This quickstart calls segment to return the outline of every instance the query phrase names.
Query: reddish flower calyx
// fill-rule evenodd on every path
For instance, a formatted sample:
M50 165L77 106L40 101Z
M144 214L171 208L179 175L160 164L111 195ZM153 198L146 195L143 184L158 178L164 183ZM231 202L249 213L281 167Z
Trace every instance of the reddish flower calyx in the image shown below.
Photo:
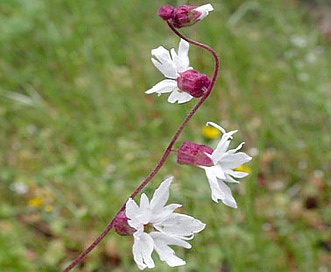
M179 89L188 93L194 97L197 98L203 96L209 86L211 82L211 80L208 76L197 71L193 69L190 69L178 74L180 75L177 79L177 84Z
M194 10L199 7L198 6L194 6L184 5L174 10L174 14L170 21L174 27L179 28L192 25L196 23L201 14L201 12Z
M212 166L213 164L212 160L206 155L206 153L208 154L212 154L213 153L213 149L208 146L204 145L200 145L193 142L187 141L185 141L182 145L178 151L177 162L177 163L182 164L187 164L195 166Z
M209 11L212 11L213 9L212 5L208 4L201 6L197 6L183 5L177 8L175 8L172 6L167 5L165 6L161 6L158 12L158 15L165 20L169 21L174 27L179 28L192 25L196 23L201 20L208 15Z
M114 223L114 228L117 233L121 235L132 235L137 230L129 226L127 217L125 211L121 211L116 217Z

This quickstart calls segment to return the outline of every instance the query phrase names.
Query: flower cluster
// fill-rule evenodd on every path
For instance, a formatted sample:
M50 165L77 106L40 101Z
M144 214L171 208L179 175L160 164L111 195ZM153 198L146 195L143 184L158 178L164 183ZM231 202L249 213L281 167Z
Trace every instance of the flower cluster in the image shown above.
M222 201L226 205L233 208L237 208L237 204L228 185L232 183L239 183L238 179L243 178L249 174L243 171L242 165L250 161L251 157L240 151L244 143L239 144L235 149L229 149L233 136L238 130L228 132L220 126L212 122L208 122L204 130L204 134L207 140L214 139L223 134L215 149L206 145L198 144L191 141L184 141L178 150L173 147L179 136L189 121L210 94L216 80L219 68L219 60L214 50L207 46L190 40L178 32L177 28L193 25L207 16L213 8L209 3L200 7L184 5L180 7L164 6L160 8L158 13L160 17L166 20L173 32L181 38L177 52L173 47L170 51L161 46L152 50L152 64L166 77L144 93L149 94L159 94L169 93L168 102L182 104L196 98L200 100L187 116L173 137L160 161L151 173L134 192L100 236L79 256L63 271L67 272L86 256L103 238L113 227L119 235L132 235L134 241L132 250L135 261L139 269L154 268L155 264L152 255L155 250L161 261L165 262L171 267L182 266L186 262L177 256L171 246L178 246L187 249L191 248L189 241L207 226L201 221L185 214L174 212L182 205L178 204L168 204L170 186L173 181L173 176L164 180L155 192L150 201L146 194L142 193L139 206L133 198L148 184L164 164L169 155L177 152L177 163L194 166L204 170L211 190L211 197L214 202ZM191 67L188 55L190 42L212 53L215 60L214 74L211 78Z
M204 229L206 225L199 220L174 211L182 205L176 204L165 205L169 198L169 189L174 177L170 177L161 183L150 201L144 192L141 196L139 206L132 197L126 203L125 210L119 213L115 220L114 227L119 234L126 235L133 235L134 240L133 249L134 259L139 269L151 268L156 267L151 253L155 250L161 261L165 261L170 267L184 265L185 261L175 255L174 250L169 246L178 246L188 249L192 247L187 241L193 239L194 235ZM228 149L236 130L227 132L220 126L212 122L207 122L206 137L212 139L222 134L221 138L215 149L208 146L199 144L186 140L177 151L177 163L191 165L205 170L211 191L211 199L216 202L220 200L227 206L237 208L237 204L227 183L239 183L238 179L245 177L249 174L237 169L252 158L243 152L239 152L244 143L233 149ZM189 101L194 98L200 98L205 95L209 95L213 82L208 76L192 68L188 57L189 43L182 35L177 52L173 47L170 51L161 46L152 50L152 63L166 78L149 89L144 93L149 94L155 93L159 95L169 92L168 102L181 104ZM192 25L206 17L213 7L209 4L198 7L185 5L178 8L170 6L164 6L159 9L159 15L171 25L176 28Z

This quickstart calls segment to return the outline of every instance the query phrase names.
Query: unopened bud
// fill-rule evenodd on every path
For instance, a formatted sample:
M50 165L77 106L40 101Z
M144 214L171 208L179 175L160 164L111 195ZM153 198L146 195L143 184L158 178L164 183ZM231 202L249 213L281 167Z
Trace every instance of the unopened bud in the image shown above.
M162 6L159 10L158 12L159 16L165 20L168 20L174 27L179 28L192 25L196 23L206 17L213 8L211 4L208 4L200 6L195 6L183 5L177 8L175 8L171 6Z
M179 89L188 93L194 97L198 98L199 97L203 96L205 92L209 86L211 82L211 80L208 76L197 71L193 69L189 69L184 72L180 73L179 72L179 77L177 79L177 84Z
M164 5L166 6L161 6L158 11L158 15L165 20L169 20L169 19L173 18L174 14L174 9L175 9L174 7L169 5Z
M130 235L137 231L133 228L128 224L128 219L126 215L125 211L121 211L116 217L114 223L114 228L117 233L121 235Z
M212 160L205 154L211 154L213 153L213 149L208 146L204 145L200 145L193 142L187 141L185 141L182 145L178 151L177 162L177 163L182 164L187 164L197 166L209 166L213 165L213 164Z

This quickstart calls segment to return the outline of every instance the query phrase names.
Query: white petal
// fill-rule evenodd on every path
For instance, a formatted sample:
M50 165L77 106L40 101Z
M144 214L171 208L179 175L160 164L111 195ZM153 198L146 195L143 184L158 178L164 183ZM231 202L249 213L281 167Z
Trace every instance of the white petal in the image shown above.
M127 217L129 218L128 223L130 226L138 230L139 229L143 227L144 223L142 219L140 217L141 214L139 206L138 206L134 200L130 198L127 202L126 204L126 208L125 212Z
M216 128L222 132L223 134L226 133L225 129L213 122L208 122L207 121L206 126L212 126Z
M173 211L182 206L183 205L177 204L171 204L166 206L161 209L155 210L153 210L153 215L150 221L150 223L154 224L158 224L162 222L168 218L173 212Z
M229 175L230 175L236 178L243 178L249 175L247 172L243 172L239 171L228 170L226 173Z
M169 189L171 184L173 180L173 177L169 177L160 184L160 185L155 191L152 198L150 207L151 207L152 210L158 210L162 208L165 205L169 198Z
M232 195L232 193L230 189L221 179L217 179L217 178L212 168L214 167L204 167L208 179L212 194L212 200L216 202L220 199L224 204L234 208L238 208L237 207L235 200Z
M195 9L196 10L202 13L199 18L199 20L201 20L205 18L209 13L209 12L214 10L213 6L210 4L207 4L203 5Z
M140 207L138 207L134 200L130 199L129 200L126 205L126 213L127 217L131 220L128 220L128 224L132 227L136 229L139 229L143 227L143 225L149 223L153 215L152 214L147 196L143 193L141 196L140 205Z
M188 55L189 49L189 43L182 39L180 40L178 51L178 56L173 49L171 52L171 54L174 62L176 66L177 72L182 72L186 71L189 67L189 59Z
M225 179L225 173L222 167L222 165L218 164L217 165L209 167L209 171L213 173L213 175L219 179Z
M161 232L165 232L167 234L180 237L185 240L188 239L193 239L192 235L201 231L205 228L206 225L199 220L187 215L183 214L173 213L165 220L159 224L158 225L154 225L155 228Z
M244 142L240 143L242 144L239 144L237 148L229 150L228 152L231 153L235 153L240 149L241 149L244 144Z
M222 158L226 152L230 144L230 141L226 138L222 137L216 148L213 152L211 156L211 158L214 164L217 164Z
M225 179L221 179L225 182L231 183L235 183L239 184L240 182L235 179L228 174L226 172L225 177Z
M156 68L166 77L169 78L176 79L178 75L177 72L176 64L174 62L171 58L169 51L164 48L164 47L161 46L156 49L152 49L152 55L156 57L151 59Z
M174 250L169 247L168 245L176 245L181 246L185 245L185 248L189 248L186 244L190 245L189 243L180 240L158 232L154 232L150 234L153 239L154 243L154 248L155 250L158 254L161 260L166 262L170 267L174 267L184 265L187 263L185 261L176 256Z
M182 247L189 249L192 247L188 242L184 240L180 237L169 235L168 234L163 232L159 232L155 231L156 232L151 232L150 234L153 239L155 244L158 243L158 244L163 243L169 245L174 245Z
M168 98L168 102L173 103L175 103L177 100L179 104L184 103L189 101L194 97L189 94L185 92L180 92L176 90L177 91L173 91Z
M155 266L154 262L151 256L152 252L154 248L154 243L152 237L142 231L138 231L133 234L134 238L133 252L134 258L135 261L139 269L143 270L147 267L150 268L154 268Z
M149 200L145 193L142 193L140 200L140 210L144 210L142 211L148 210L150 209L150 205Z
M217 177L216 176L211 168L212 167L203 167L205 170L206 174L211 190L211 196L213 201L218 202L218 200L223 198L224 197L223 193L220 189L218 183Z
M156 93L158 93L159 94L171 92L175 90L178 90L177 83L175 80L170 79L166 79L161 81L155 85L150 89L144 92L147 94Z
M230 183L235 183L239 184L240 182L236 180L236 179L231 176L231 174L235 171L230 170L226 172L225 175L226 176L224 180L223 181ZM241 176L240 178L244 177L248 175L248 173L242 173L245 174ZM238 178L239 178L239 177L235 177ZM238 171L237 173L239 173Z
M188 55L189 49L189 43L183 39L181 39L179 44L178 55L181 59L181 57L186 57Z
M228 154L224 155L220 163L224 169L233 169L238 167L245 163L246 163L251 160L251 157L244 153L244 152L241 152L233 154Z
M223 197L221 199L224 204L233 208L237 208L237 205L235 200L232 195L231 189L221 180L218 180L218 183L219 187L223 194Z
M221 161L224 155L230 144L230 140L228 139L231 139L233 134L237 132L237 130L229 132L225 133L224 133L221 139L216 148L212 154L212 157L211 157L214 164L215 164Z
M130 219L138 212L139 208L139 207L136 203L132 198L129 198L129 199L126 204L126 212L125 212L127 217Z

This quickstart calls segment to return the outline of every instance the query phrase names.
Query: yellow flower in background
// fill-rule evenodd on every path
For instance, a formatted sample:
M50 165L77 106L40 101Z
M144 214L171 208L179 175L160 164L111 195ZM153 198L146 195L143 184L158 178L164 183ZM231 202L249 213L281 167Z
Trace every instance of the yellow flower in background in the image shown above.
M41 197L37 197L30 199L28 203L28 205L32 207L36 207L38 208L42 206L43 206L44 202L43 198Z
M53 211L54 209L53 205L49 204L45 202L45 198L40 196L39 197L35 197L29 200L28 205L31 207L38 208L42 208L45 212L49 213Z
M252 169L246 165L242 165L237 168L235 169L238 171L245 172L250 174L252 171Z
M210 126L204 126L202 132L204 137L209 140L212 139L219 138L220 136L220 132L217 128Z

